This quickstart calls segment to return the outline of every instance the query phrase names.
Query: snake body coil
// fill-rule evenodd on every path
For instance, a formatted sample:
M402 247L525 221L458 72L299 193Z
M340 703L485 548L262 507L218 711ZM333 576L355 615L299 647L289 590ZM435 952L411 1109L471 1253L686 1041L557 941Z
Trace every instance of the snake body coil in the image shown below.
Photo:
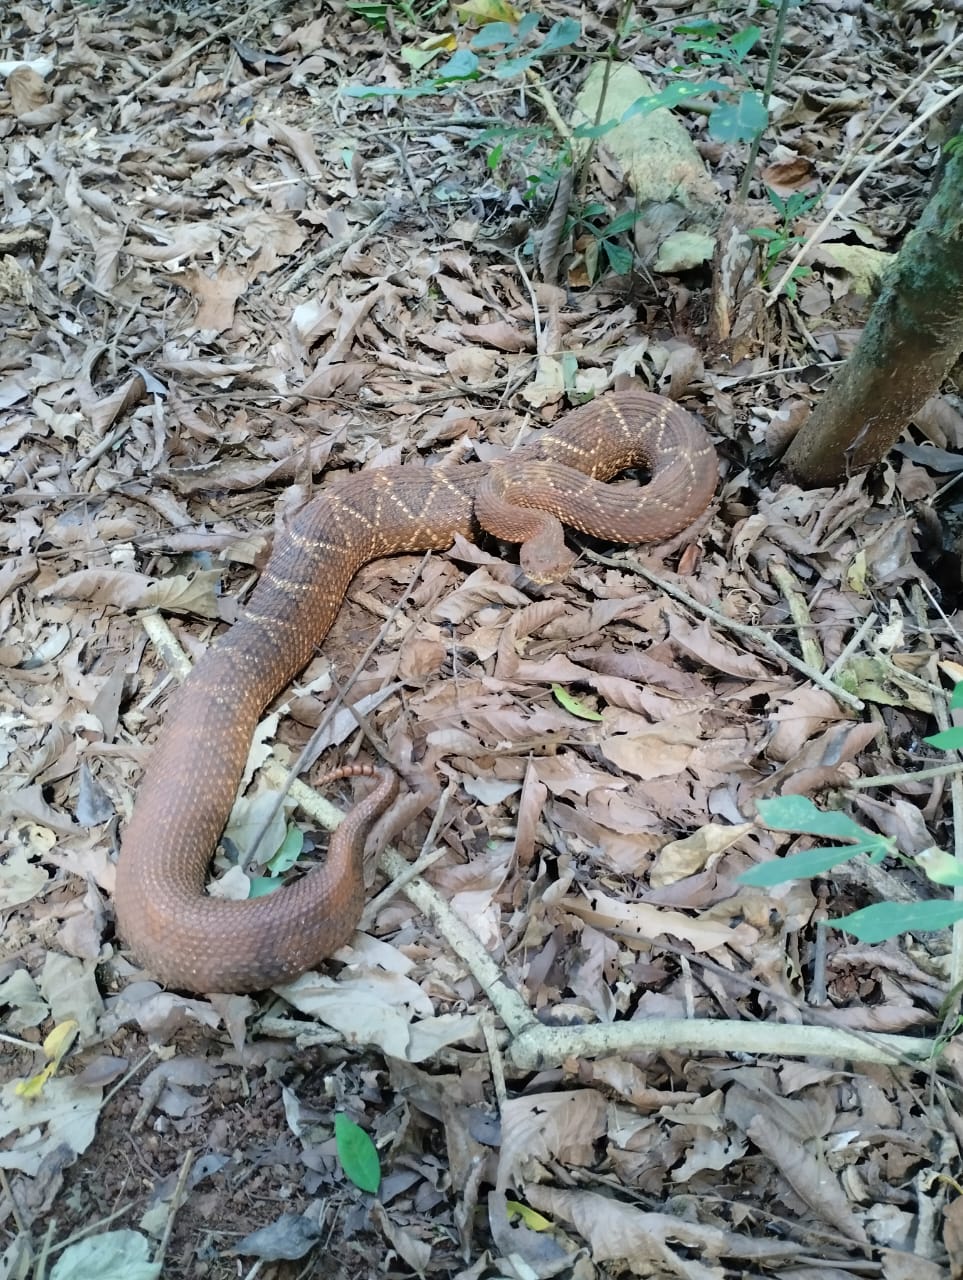
M115 901L119 930L145 967L169 986L205 992L258 990L292 979L330 954L353 933L363 905L362 849L366 832L394 795L387 780L353 809L332 839L326 862L272 895L242 902L213 898L204 893L207 867L231 809L256 723L263 709L303 667L333 624L355 571L372 559L395 553L448 548L456 534L474 538L482 528L503 539L522 542L521 563L532 578L550 580L563 574L567 560L559 521L597 537L627 543L659 541L686 527L708 506L719 478L715 453L701 426L674 402L642 391L612 392L568 414L535 442L492 464L470 463L451 468L406 466L354 473L327 486L278 537L270 560L240 620L207 652L175 696L136 799L118 862ZM603 482L629 466L647 465L652 477L645 489L606 486Z

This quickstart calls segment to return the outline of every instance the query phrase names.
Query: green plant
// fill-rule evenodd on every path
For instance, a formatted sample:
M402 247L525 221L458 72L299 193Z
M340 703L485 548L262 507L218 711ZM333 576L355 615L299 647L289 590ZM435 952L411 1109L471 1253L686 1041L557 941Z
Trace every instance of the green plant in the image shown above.
M576 41L581 33L581 27L575 19L566 18L556 21L538 45L531 45L540 20L538 13L526 14L516 25L501 21L485 24L464 47L457 48L431 79L407 87L356 85L347 86L344 91L346 96L359 98L391 96L410 98L443 93L454 83L480 80L484 74L500 80L523 74L539 59L568 47Z
M708 113L708 132L715 140L729 143L751 141L761 134L769 121L763 96L754 90L735 91L723 81L702 78L696 81L684 78L693 69L682 63L670 68L677 78L670 81L657 93L641 97L629 106L618 122L610 121L598 126L581 126L574 131L576 137L591 138L601 137L618 123L624 123L636 116L661 108L671 109L688 100L716 94L720 100ZM675 27L675 33L691 37L683 41L681 50L684 55L695 55L696 69L701 72L709 68L724 66L738 76L742 62L761 36L760 28L753 26L725 35L720 24L706 20L692 22Z
M804 238L791 232L792 223L799 217L810 210L818 202L819 196L807 196L800 192L795 192L785 199L772 189L766 188L768 198L781 218L780 228L758 227L750 229L749 235L762 245L763 268L761 282L763 286L767 285L772 269L785 251L803 242ZM798 282L812 273L809 267L801 265L794 269L785 287L787 296L793 300L796 296Z
M416 12L414 4L409 0L348 0L347 7L349 11L365 19L371 26L383 31L388 28L387 13L389 9L396 11L413 27L425 26L438 12L447 8L447 0L437 0Z
M487 149L486 166L494 172L504 160L506 146L511 146L513 158L517 161L530 158L539 144L545 145L551 142L553 135L549 127L540 125L526 126L494 125L482 131L469 145L472 149ZM567 150L560 159L536 173L527 175L527 186L524 196L526 200L532 199L535 193L543 184L553 186L557 181L561 164L569 163Z
M682 44L682 54L694 55L700 68L726 67L736 76L740 75L742 62L759 40L762 33L759 27L750 26L726 34L721 24L707 19L687 23L675 28L676 33L689 37ZM736 94L726 86L713 87L722 100L709 112L708 130L711 137L720 142L749 142L762 133L769 121L764 96L755 90L746 89Z
M631 267L633 255L631 249L620 243L618 238L633 227L641 212L635 208L605 222L608 212L605 205L594 203L586 206L576 215L570 219L566 230L589 235L591 241L584 253L587 271L593 282L607 269L618 275L626 275Z
M765 888L790 880L818 876L864 853L872 864L891 856L922 872L931 883L947 886L963 886L963 863L939 848L928 849L913 858L900 853L894 839L869 831L840 811L823 811L806 797L792 795L758 801L759 818L772 830L850 841L847 846L816 847L754 866L739 876L740 883ZM826 923L870 944L907 932L927 932L946 928L963 919L963 900L943 899L904 903L877 903ZM963 750L963 725L924 738L925 742L941 750ZM963 681L953 688L949 706L955 709L963 708Z
M692 61L673 68L675 76L657 93L642 96L629 105L619 119L578 126L573 131L574 139L594 140L638 116L662 108L673 109L688 100L714 95L720 99L708 112L708 133L723 142L757 142L767 123L766 96L752 89L737 90L729 83L705 78L705 71L724 66L734 78L743 77L742 64L763 33L755 25L727 31L719 22L694 20L674 28L684 38L681 47L683 58ZM539 31L540 14L527 13L514 22L499 20L486 22L467 42L450 52L450 45L439 41L439 48L405 49L401 56L412 66L421 67L445 48L451 53L430 78L405 86L351 84L344 89L346 96L357 98L390 97L415 98L449 92L458 84L481 80L485 75L499 81L524 74L542 59L575 45L581 35L580 23L570 17L555 21L543 37ZM578 225L593 238L592 261L623 275L631 266L632 252L614 238L632 226L636 215L624 214L603 226L598 222L604 211L598 206L589 206L566 229ZM492 171L502 163L508 146L523 142L526 158L548 131L492 125L471 145L491 147L486 162ZM353 8L374 23L383 22L387 2L413 20L415 0L355 0ZM543 186L554 187L570 159L567 154L528 178L526 197L530 201ZM773 233L760 228L760 238L772 238L766 252L767 271L785 247L795 242L787 231ZM627 4L618 30L622 33L637 22Z

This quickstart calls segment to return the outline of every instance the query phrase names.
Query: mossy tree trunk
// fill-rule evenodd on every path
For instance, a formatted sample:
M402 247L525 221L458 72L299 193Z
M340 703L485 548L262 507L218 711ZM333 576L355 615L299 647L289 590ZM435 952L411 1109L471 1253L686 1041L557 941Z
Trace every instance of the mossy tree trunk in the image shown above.
M963 144L962 132L916 228L908 235L896 259L883 278L882 288L857 346L789 448L783 460L798 483L811 486L837 484L849 474L884 458L916 411L935 393L963 351Z

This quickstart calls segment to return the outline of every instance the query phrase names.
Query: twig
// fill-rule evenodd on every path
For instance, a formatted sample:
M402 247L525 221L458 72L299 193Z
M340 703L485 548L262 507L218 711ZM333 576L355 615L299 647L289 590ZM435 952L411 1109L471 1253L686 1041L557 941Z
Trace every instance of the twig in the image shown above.
M814 669L821 672L825 672L825 659L814 632L814 626L807 601L800 590L798 581L785 563L779 560L774 560L769 563L769 573L784 596L796 628L803 660Z
M825 674L831 678L839 671L843 670L850 657L859 649L867 634L877 622L876 614L871 612L863 621L856 632L837 657L830 665Z
M351 232L304 261L295 272L278 286L278 293L282 298L293 291L307 277L347 251L352 246L368 238L380 229L392 216L391 211L383 208L372 220L361 225Z
M154 1107L167 1087L168 1083L168 1076L164 1071L160 1070L151 1076L142 1088L144 1092L138 1109L130 1123L128 1132L132 1135L137 1134L143 1129Z
M492 1078L492 1083L499 1112L501 1112L508 1098L508 1093L505 1077L503 1060L495 1030L493 1018L490 1010L483 1010L480 1016L480 1023L488 1055Z
M517 992L510 987L500 969L488 954L480 940L426 881L418 880L407 886L404 891L409 900L436 925L452 949L466 965L490 1000L512 1036L518 1036L527 1030L538 1025L537 1020ZM401 855L392 850L386 850L379 859L380 866L387 875L394 877L403 873L407 865Z
M519 995L508 985L500 970L477 937L428 883L419 878L404 886L403 892L420 911L434 922L452 949L464 962L487 995L510 1032L515 1036L536 1023L536 1019ZM290 789L291 798L305 811L328 827L332 807L311 788L295 778ZM392 882L408 877L410 865L396 850L386 849L379 855L379 865ZM338 822L342 815L334 809Z
M366 903L358 928L363 932L369 928L380 911L400 892L404 891L406 887L434 865L447 851L443 848L435 847L422 853L413 863L406 862L404 871L392 879L388 885Z
M8 1179L5 1169L0 1165L0 1188L9 1203L11 1212L18 1231L25 1239L29 1240L29 1231L27 1225L22 1216Z
M516 267L528 293L532 308L532 322L535 340L535 350L540 360L543 356L543 341L545 331L541 319L538 297L534 286L521 260L521 251L517 248L514 255Z
M164 1260L170 1241L176 1217L179 1209L183 1203L187 1181L194 1162L194 1153L192 1149L188 1149L182 1162L172 1197L168 1208L166 1224L153 1261L162 1274Z
M51 1254L56 1251L57 1247L54 1240L57 1224L56 1218L51 1217L35 1262L34 1271L34 1280L46 1280L47 1267Z
M846 360L821 360L808 362L804 365L773 366L765 370L737 374L729 372L707 376L712 385L723 389L751 382L768 381L788 374L807 373L814 369L830 369L840 367L845 364Z
M841 1058L853 1062L877 1063L893 1067L932 1061L937 1048L931 1039L888 1034L864 1035L841 1029L816 1026L698 1019L688 1021L664 1019L644 1019L587 1027L548 1027L538 1024L514 1038L507 1055L516 1068L525 1072L561 1066L565 1060L641 1052L682 1051L749 1053L758 1055Z
M846 783L844 790L868 789L898 786L902 784L963 773L963 760L954 763L929 767L913 771L859 778Z
M936 598L924 580L920 580L916 585L925 595L931 607L939 617L949 632L963 648L963 638L954 622L947 616L941 604Z
M858 711L864 709L864 702L835 683L820 671L808 665L786 649L760 628L741 623L702 603L651 571L630 555L617 559L596 553L583 546L582 553L594 562L616 568L629 569L669 596L701 616L711 620L721 627L751 639L774 657L799 671L828 692L839 702Z
M763 107L768 114L770 100L778 69L788 15L790 0L781 0L772 37L766 78L763 90ZM760 130L753 137L737 196L739 203L744 204L747 196L764 131Z
M35 1053L41 1052L42 1048L41 1044L29 1042L13 1036L0 1032L0 1042L8 1043L17 1047L25 1049ZM2 1166L0 1166L0 1174L2 1174Z
M105 1216L86 1223L70 1235L54 1244L52 1241L44 1246L46 1253L61 1252L72 1245L92 1235L101 1234L104 1228L132 1211L136 1206L131 1202L111 1212ZM48 1239L52 1233L48 1231ZM55 1220L52 1225L56 1225Z
M540 103L560 138L567 144L574 148L575 142L572 129L563 118L555 103L554 97L542 79L539 73L534 69L529 69L526 73L526 77L530 84L532 93Z
M163 616L157 613L149 613L141 617L141 623L150 640L159 653L165 666L178 681L183 682L190 673L191 663L186 653L177 640Z
M385 888L366 903L358 928L365 931L380 911L393 897L437 862L445 854L445 848L436 847L435 842L449 803L458 788L455 780L450 780L443 793L439 797L428 833L422 845L422 850L414 862L406 863L406 870L393 878Z

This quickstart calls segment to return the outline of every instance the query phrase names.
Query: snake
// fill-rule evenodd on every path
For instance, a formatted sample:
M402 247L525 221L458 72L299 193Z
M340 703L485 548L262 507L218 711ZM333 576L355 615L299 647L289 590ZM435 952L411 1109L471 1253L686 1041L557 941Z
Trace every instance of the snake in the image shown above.
M687 528L709 507L718 482L718 457L702 425L676 401L633 387L606 393L566 414L530 442L494 460L441 465L414 462L338 474L275 535L269 560L237 621L210 646L172 697L135 797L117 861L114 900L118 933L147 973L170 988L203 993L255 992L291 981L317 966L351 938L364 907L364 845L374 823L393 804L399 783L393 770L351 765L335 775L367 774L376 778L374 789L353 807L330 839L326 860L266 896L237 901L207 894L206 877L238 789L259 716L307 663L331 628L358 568L382 556L451 548L457 534L476 542L485 532L502 541L520 543L520 568L537 584L561 580L576 559L565 542L563 524L599 539L624 544L662 541ZM605 483L622 471L641 466L649 472L646 485Z

